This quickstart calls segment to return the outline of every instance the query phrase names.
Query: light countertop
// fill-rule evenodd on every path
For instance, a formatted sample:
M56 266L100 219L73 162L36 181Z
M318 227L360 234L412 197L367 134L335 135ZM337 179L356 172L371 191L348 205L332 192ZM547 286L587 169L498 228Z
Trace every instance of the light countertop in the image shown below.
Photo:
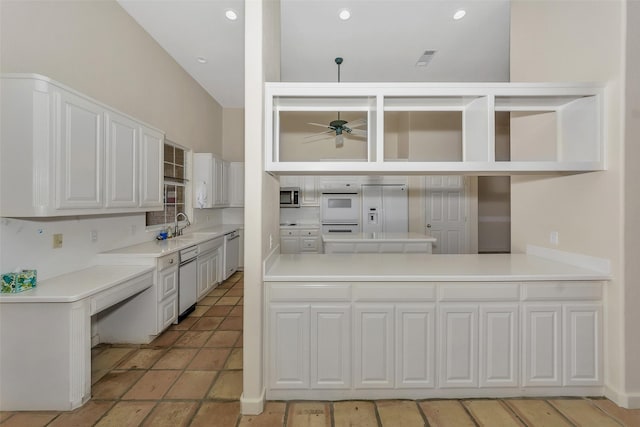
M135 265L98 265L51 278L38 282L36 288L13 294L0 294L0 303L57 303L74 302L91 296L112 287L147 273L154 271L154 267Z
M280 223L280 228L285 229L319 229L321 224L317 223L302 223L298 222L294 223L290 222L286 222L284 223Z
M277 255L263 277L265 281L319 281L323 282L350 281L451 281L458 282L481 281L543 281L566 280L587 280L600 281L612 279L609 274L526 254L437 255L427 254L301 254Z
M323 234L322 237L323 242L328 243L364 243L375 242L398 243L433 243L437 241L437 239L431 236L423 234L410 232L402 233L384 233L346 233L342 234L338 233L330 234Z
M241 225L220 225L212 227L200 229L191 232L185 232L184 235L164 240L155 240L104 252L98 255L98 264L107 257L117 255L134 255L155 258L169 254L180 250L215 238L222 237L229 232L243 228Z

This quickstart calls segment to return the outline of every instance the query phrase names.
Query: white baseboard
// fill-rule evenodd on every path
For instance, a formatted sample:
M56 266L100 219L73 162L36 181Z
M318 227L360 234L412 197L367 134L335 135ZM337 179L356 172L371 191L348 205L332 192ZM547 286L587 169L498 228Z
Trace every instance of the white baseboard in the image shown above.
M633 394L625 393L615 390L608 386L605 386L604 390L604 394L608 399L612 401L619 406L628 409L640 409L640 394L635 393Z
M244 393L242 393L240 398L241 408L241 415L257 415L263 412L264 408L265 400L265 389L263 388L260 397L252 399L245 397Z
M611 275L611 262L609 259L599 258L587 255L563 251L532 245L527 245L526 254L535 256L571 265L578 267L597 271L601 273Z

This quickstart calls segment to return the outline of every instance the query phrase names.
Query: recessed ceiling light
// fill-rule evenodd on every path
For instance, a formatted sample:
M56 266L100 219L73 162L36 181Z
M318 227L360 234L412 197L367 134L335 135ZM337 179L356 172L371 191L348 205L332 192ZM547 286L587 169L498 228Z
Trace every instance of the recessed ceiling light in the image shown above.
M200 56L196 58L196 61L201 64L206 64L208 62L207 58Z
M341 9L338 14L339 18L344 21L348 20L351 16L351 13L349 9Z
M238 15L237 12L232 9L227 9L225 12L225 14L226 18L232 21L234 21L238 19Z
M459 9L461 10L458 10L454 13L453 18L455 20L459 20L463 18L466 14L466 11L463 9Z

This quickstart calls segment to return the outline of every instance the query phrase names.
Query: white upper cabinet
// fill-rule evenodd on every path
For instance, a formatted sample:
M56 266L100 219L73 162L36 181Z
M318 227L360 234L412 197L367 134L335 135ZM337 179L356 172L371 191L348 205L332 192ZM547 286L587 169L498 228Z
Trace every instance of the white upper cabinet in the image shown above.
M139 179L140 183L139 187L140 191L139 204L140 207L149 208L145 210L163 209L163 171L162 167L164 158L164 135L158 131L141 125L139 132L140 136L140 170Z
M230 162L222 160L211 153L194 153L194 172L193 170L195 208L244 207L244 163L240 162Z
M228 190L229 192L229 207L244 207L244 162L231 162L229 170Z
M33 74L2 75L1 96L2 131L0 147L0 216L27 217L100 214L124 212L139 212L162 209L162 178L161 174L163 133L46 77Z
M511 174L537 172L579 172L605 169L603 130L603 85L576 83L565 84L557 83L265 83L265 117L272 117L265 121L265 170L281 174L340 173L380 174L399 172L405 174L436 174L446 172L461 174Z

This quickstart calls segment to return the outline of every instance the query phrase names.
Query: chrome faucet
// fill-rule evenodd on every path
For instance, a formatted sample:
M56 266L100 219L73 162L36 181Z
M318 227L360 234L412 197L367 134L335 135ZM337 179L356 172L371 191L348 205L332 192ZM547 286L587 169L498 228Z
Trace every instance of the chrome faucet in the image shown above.
M175 217L174 236L178 236L182 235L184 228L185 228L191 225L187 215L183 212L179 212ZM178 218L182 215L186 221L186 225L180 229L178 223Z

